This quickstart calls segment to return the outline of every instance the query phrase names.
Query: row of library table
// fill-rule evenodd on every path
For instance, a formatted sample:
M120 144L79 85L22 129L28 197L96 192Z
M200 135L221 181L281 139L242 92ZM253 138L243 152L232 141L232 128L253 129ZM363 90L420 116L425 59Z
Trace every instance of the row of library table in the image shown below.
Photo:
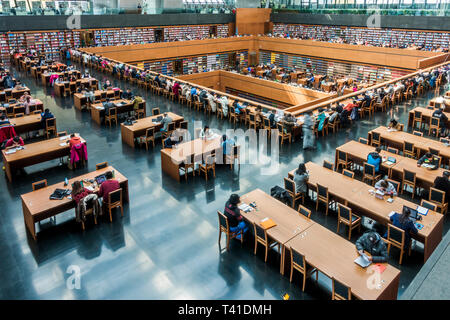
M40 163L64 157L70 155L70 147L68 143L70 136L67 136L54 138L38 142L24 145L24 149L21 149L9 154L10 150L2 150L3 163L5 167L5 173L9 181L12 182L14 173L16 170ZM87 142L80 137L83 144Z
M355 214L366 216L384 225L390 224L389 213L394 212L402 213L403 205L415 209L418 205L399 197L394 197L394 201L390 203L385 200L378 199L368 191L375 188L362 182L333 171L311 162L307 162L306 167L309 172L309 176L308 185L314 190L318 184L328 188L329 194L337 201L353 209ZM425 263L442 239L443 229L443 215L439 213L429 210L428 214L422 217L421 223L424 227L418 231L418 235L412 235L413 238L424 244L424 261ZM295 169L289 173L289 176L293 176Z
M55 92L57 96L63 97L64 95L64 86L67 82L70 88L71 85L72 86L74 92L76 89L77 83L79 81L81 85L85 85L87 88L95 90L98 89L98 81L94 78L83 78L78 80L77 81L77 82L73 81L74 82L69 82L69 81L61 83L55 83L54 86Z
M430 170L423 167L417 167L417 160L405 157L382 150L380 154L382 157L382 161L381 166L390 178L401 182L403 170L407 170L415 173L417 181L421 186L429 188L429 187L433 186L436 177L442 176L444 171L443 167L436 170ZM369 153L375 151L375 147L355 141L350 141L336 148L335 163L338 161L339 152L346 153L348 159L362 166L364 162L367 162L367 157ZM388 157L394 158L396 161L393 165L387 161Z
M438 150L439 150L439 154L442 158L443 163L448 163L450 156L450 147L445 146L445 144L436 140L429 139L424 137L417 136L403 131L394 131L388 130L388 128L384 126L381 126L373 130L368 133L368 138L369 144L371 144L373 132L380 134L380 138L389 146L397 148L400 150L403 150L403 142L409 142L414 144L414 146L418 152L419 157L429 151L429 147Z
M51 72L49 73L42 73L41 76L42 85L47 86L50 84L50 77L55 74L56 74L59 76L63 76L64 74L64 72ZM74 75L78 78L77 79L81 78L81 72L77 70L72 70L67 72L69 76Z
M254 190L241 196L241 203L256 203L256 208L249 212L240 211L245 220L251 224L259 224L264 218L269 218L277 224L267 230L267 235L281 245L280 273L284 274L290 262L290 256L289 252L291 248L304 255L307 263L329 277L332 277L351 288L353 295L361 300L396 299L399 285L400 271L387 263L380 264L386 267L384 271L379 273L379 286L368 286L374 272L378 272L376 265L364 269L354 262L358 255L355 245L349 241L302 215L259 189Z
M154 128L155 133L160 130L163 126L161 122L156 121L158 117L162 117L162 115L156 115L148 117L139 119L132 125L127 125L123 123L121 125L121 131L122 141L129 145L130 147L135 148L135 139L145 135L147 129ZM178 123L184 120L183 117L171 112L167 112L168 116L172 119L173 122Z
M128 113L134 110L133 108L133 104L131 100L122 99L118 99L118 100L111 101L115 106L118 114L124 113ZM102 103L91 104L91 117L97 124L101 125L102 123L102 119L104 116L104 107ZM143 101L144 105L144 113L146 109L145 106L145 101ZM145 113L144 116L145 118Z
M25 113L26 109L24 105L21 103L17 102L13 104L9 104L9 107L13 107L13 114L21 113ZM39 111L43 112L43 103L41 100L37 99L32 99L34 100L34 104L30 105L30 111L31 113L34 106L34 110L41 110ZM7 108L3 106L0 106L0 111L4 112L7 111Z
M6 91L11 91L11 97L15 99L17 99L19 98L26 93L30 94L30 90L28 87L24 86L23 87L19 89L15 88L11 89L6 89L2 91L0 91L0 102L6 102L8 101L6 93Z
M37 131L43 129L42 125L41 124L41 116L38 114L31 114L29 115L17 118L12 118L11 117L10 122L14 127L16 134L22 134L27 133L33 131Z
M105 95L105 98L120 98L121 94L122 94L122 90L95 90L94 93L95 100L100 100L102 96L102 94ZM74 104L77 109L82 110L87 107L88 103L88 98L82 93L76 93L72 96L74 96Z
M35 223L67 211L75 207L75 201L66 197L61 200L50 200L49 197L57 189L70 189L72 184L76 181L82 181L85 186L89 184L89 180L94 180L96 176L106 173L108 171L113 171L115 177L118 181L122 190L123 202L129 202L128 182L127 178L111 166L91 172L71 179L66 187L63 182L62 182L34 191L21 195L23 213L25 225L35 241L37 238Z
M440 108L444 107L444 111L448 113L449 111L450 113L450 96L444 96L444 100L443 105L441 104ZM435 102L437 98L434 98L429 101L429 105L434 107L435 106Z
M213 139L207 140L200 138L178 144L175 149L165 148L161 149L161 165L163 173L167 174L174 179L180 182L180 174L179 169L180 165L192 157L194 157L195 162L199 162L211 153L221 149L221 137L214 137Z
M423 107L417 107L409 111L408 124L409 127L413 127L414 115L415 112L421 112L422 123L430 124L432 116L435 110L428 109ZM450 112L444 112L448 119L450 119ZM450 128L450 121L447 121L447 127Z

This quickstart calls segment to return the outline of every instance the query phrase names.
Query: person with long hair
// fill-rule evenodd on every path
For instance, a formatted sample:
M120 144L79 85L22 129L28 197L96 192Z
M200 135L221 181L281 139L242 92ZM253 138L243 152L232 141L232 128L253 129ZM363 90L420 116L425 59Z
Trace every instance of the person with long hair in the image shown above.
M231 194L231 195L225 205L224 215L228 218L229 227L231 232L236 233L243 231L243 233L247 232L248 228L241 214L240 215L240 210L237 205L240 203L240 199L239 195L235 194ZM241 239L240 235L235 238L239 240Z
M300 163L298 169L295 171L293 180L294 180L296 187L296 192L298 193L302 192L306 198L306 196L308 191L308 187L307 182L309 178L309 174L304 163Z
M413 234L417 234L418 230L415 225L413 221L409 218L411 213L409 208L403 206L403 210L401 214L396 213L391 216L390 219L393 225L405 231L405 248L406 250L409 246L411 237L411 233ZM386 233L385 238L388 237Z
M78 206L78 204L83 198L92 193L92 192L87 189L83 187L80 181L75 181L72 186L72 190L71 194L72 198L76 203Z

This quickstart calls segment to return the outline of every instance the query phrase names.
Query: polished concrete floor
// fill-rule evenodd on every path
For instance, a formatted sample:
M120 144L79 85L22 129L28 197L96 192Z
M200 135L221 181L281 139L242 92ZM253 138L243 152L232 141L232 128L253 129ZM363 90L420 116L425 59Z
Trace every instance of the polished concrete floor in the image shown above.
M279 256L274 252L269 255L268 263L264 263L263 250L253 256L253 240L248 238L243 247L233 239L230 252L220 253L218 243L218 225L216 209L222 210L225 202L231 193L243 194L259 187L269 194L271 186L283 184L283 177L300 162L334 160L335 148L349 140L367 136L369 130L388 122L388 116L378 114L371 120L361 120L351 128L318 140L317 150L303 152L300 141L281 147L279 170L269 176L261 174L262 165L254 164L241 165L240 170L231 171L229 167L217 169L216 178L206 182L203 176L189 177L188 183L178 183L161 173L159 145L153 150L133 149L121 142L120 127L107 128L94 123L87 112L80 112L73 107L73 98L56 98L52 88L44 88L27 74L14 70L17 77L30 87L32 95L42 100L45 107L50 108L56 117L59 131L79 132L88 143L89 162L86 168L70 171L56 160L29 167L12 183L8 183L5 177L0 177L0 298L5 299L280 299L286 292L294 299L330 299L330 280L321 274L318 283L307 281L306 292L301 292L300 277L296 275L293 282L279 274ZM37 243L31 240L24 227L20 195L31 190L31 183L45 178L51 184L94 170L95 164L106 160L129 179L130 203L126 205L123 219L117 211L111 223L103 218L97 226L89 222L85 231L75 222L73 210L57 216L55 224L48 220L42 222ZM211 127L223 130L230 128L229 122L210 117L133 87L133 91L139 91L147 102L147 113L154 107L181 114L188 120L191 131L194 121L202 121ZM418 243L411 257L405 260L402 266L398 266L398 252L392 252L389 262L401 270L399 296L403 292L423 265L422 249ZM335 232L337 216L334 212L327 217L321 212L313 212L312 218ZM412 102L399 105L398 116L405 123L408 110L414 106L428 104L429 94ZM80 289L70 289L67 283L72 281L73 268L81 271ZM104 74L92 71L93 75L102 81ZM124 90L127 84L114 80ZM446 219L445 234L450 225Z

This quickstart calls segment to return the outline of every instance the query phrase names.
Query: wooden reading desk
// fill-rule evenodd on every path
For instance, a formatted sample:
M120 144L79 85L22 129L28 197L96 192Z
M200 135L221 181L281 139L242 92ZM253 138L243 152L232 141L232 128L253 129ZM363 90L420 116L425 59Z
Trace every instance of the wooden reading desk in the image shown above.
M150 128L155 128L155 133L159 131L163 126L160 122L153 122L153 120L164 115L156 115L148 117L139 119L133 125L129 126L121 122L121 131L122 141L129 145L130 147L135 148L135 139L138 137L145 136L146 130ZM178 123L184 120L183 117L171 112L167 112L168 116L172 119L173 122Z
M116 106L117 114L126 113L133 111L133 104L131 100L122 99L118 99L118 100L109 101L112 102ZM91 116L94 121L101 126L102 122L101 120L103 116L104 118L104 108L102 103L91 104ZM145 105L145 100L143 100L144 106L144 111L146 110ZM124 104L120 103L124 102Z
M9 182L12 182L13 174L15 170L47 161L64 157L70 155L70 148L67 142L71 136L67 136L65 137L59 137L25 145L23 149L10 154L6 154L7 150L2 150L3 161L5 168L5 172ZM80 137L82 142L86 143L84 139Z
M422 123L430 124L432 116L435 110L428 109L423 107L416 107L409 112L408 125L409 127L413 127L414 113L416 111L418 111L422 113ZM448 119L450 119L450 112L444 112ZM450 128L450 121L447 121L447 125L446 123L447 128Z
M66 197L61 200L50 200L49 197L57 189L71 189L72 182L83 180L91 180L103 173L114 170L115 179L117 179L122 189L123 202L129 202L128 183L128 179L110 165L108 167L98 170L70 179L68 185L64 187L64 182L62 182L34 191L21 195L24 220L26 227L33 237L34 240L37 240L35 224L40 221L52 217L76 207L75 206L75 201Z
M216 137L210 140L205 140L200 138L190 141L185 142L178 144L176 148L165 148L161 150L161 163L162 171L170 176L174 179L180 182L180 178L179 167L190 156L194 155L196 162L202 161L202 157L209 154L214 151L221 149L221 137Z
M80 93L74 93L74 104L77 109L82 110L88 105L87 97L84 94ZM95 99L98 100L102 97L101 96L102 92L106 92L103 90L95 90L94 93ZM113 90L107 90L106 93L106 97L111 99L115 97L115 91ZM119 96L122 94L122 90L119 90Z

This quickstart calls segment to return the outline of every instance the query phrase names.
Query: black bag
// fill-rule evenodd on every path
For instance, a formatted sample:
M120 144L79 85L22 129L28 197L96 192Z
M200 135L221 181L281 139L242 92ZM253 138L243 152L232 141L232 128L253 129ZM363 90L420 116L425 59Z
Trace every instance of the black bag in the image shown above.
M292 198L288 192L283 188L279 186L275 186L271 188L271 196L285 204L289 206L290 206L292 202Z
M55 189L55 191L50 195L49 199L52 200L61 200L66 196L70 194L70 190L66 189Z

